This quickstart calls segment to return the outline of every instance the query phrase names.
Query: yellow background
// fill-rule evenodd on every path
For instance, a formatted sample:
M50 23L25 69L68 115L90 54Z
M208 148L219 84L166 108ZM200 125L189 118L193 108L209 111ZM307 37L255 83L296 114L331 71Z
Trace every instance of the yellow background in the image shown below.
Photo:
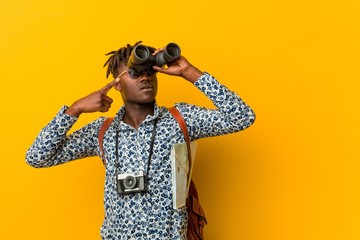
M247 240L360 239L360 205L359 122L360 5L358 0L328 0L188 1L155 1L17 0L0 0L0 49L1 113L0 208L0 239L99 239L99 230L103 215L102 203L104 170L100 160L96 158L78 161L48 169L35 169L25 164L25 153L40 130L55 114L63 104L69 104L106 84L105 71L102 66L106 59L104 54L121 46L141 40L148 45L160 48L172 40L180 45L184 56L201 70L210 72L224 84L236 92L255 110L257 117L255 124L245 131L236 134L201 140L194 175L209 223L205 229L206 240L243 239ZM182 101L212 107L211 103L194 87L178 78L159 75L159 105L171 106L175 102ZM107 116L113 116L122 103L116 91L111 90L109 95L116 100ZM88 114L81 117L74 127L78 128L101 114Z

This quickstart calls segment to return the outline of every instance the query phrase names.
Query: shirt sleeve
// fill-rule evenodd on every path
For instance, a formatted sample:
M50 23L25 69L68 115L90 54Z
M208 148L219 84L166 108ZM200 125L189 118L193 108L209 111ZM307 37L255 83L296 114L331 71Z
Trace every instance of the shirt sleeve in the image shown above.
M195 140L201 138L222 135L237 132L246 129L254 123L255 119L255 113L237 94L218 82L213 76L206 72L193 84L211 100L216 108L214 109L210 109L184 103L178 103L176 106L183 116L186 122L191 140Z
M26 162L30 165L37 168L48 167L65 163L77 159L98 155L98 141L97 143L98 132L104 118L99 118L91 123L76 131L71 134L67 135L68 132L77 120L77 118L64 113L67 107L63 106L50 123L49 123L42 129L37 137L26 153Z

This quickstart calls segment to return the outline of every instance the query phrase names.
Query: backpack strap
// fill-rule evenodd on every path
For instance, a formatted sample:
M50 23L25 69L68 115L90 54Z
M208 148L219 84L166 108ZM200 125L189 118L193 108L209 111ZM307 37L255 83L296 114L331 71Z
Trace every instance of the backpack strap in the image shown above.
M199 201L199 197L194 181L190 178L190 185L187 199L186 200L186 204L188 215L188 220L187 239L197 240L204 239L203 234L203 229L207 222L204 210L203 210ZM174 105L173 107L169 108L168 109L173 116L179 124L182 130L186 142L188 153L188 157L190 166L191 166L192 160L191 156L190 139L186 124L180 112L179 112Z
M100 156L102 160L104 165L105 165L106 161L103 146L103 140L105 133L110 125L114 119L115 118L106 118L101 127L98 134L98 139L100 151L101 155Z
M169 110L169 111L177 121L180 126L184 136L186 142L188 155L189 163L190 167L192 164L191 151L190 144L190 140L188 130L184 119L181 114L174 105L173 107L167 109Z

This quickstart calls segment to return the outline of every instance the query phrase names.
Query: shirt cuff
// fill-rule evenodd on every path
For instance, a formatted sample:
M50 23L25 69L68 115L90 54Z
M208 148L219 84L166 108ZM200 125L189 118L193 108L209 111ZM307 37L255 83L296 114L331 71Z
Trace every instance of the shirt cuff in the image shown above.
M210 99L215 100L219 95L223 95L226 90L226 88L221 84L220 84L218 80L210 74L206 72L203 72L205 73L201 76L199 78L194 84L197 88L210 98Z
M62 129L66 131L69 130L78 119L79 118L66 114L65 112L68 108L68 106L64 105L58 112L54 118L52 122L52 124L58 125L57 126L61 129Z

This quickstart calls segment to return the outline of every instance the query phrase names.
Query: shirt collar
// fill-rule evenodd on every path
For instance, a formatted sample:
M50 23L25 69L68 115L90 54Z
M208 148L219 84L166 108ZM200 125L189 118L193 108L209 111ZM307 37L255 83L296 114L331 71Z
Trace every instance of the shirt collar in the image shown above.
M155 120L159 115L159 107L157 105L156 100L154 103L154 114L153 116L149 115L145 118L144 122L149 122ZM119 123L121 122L125 114L125 107L123 104L119 110L116 115L114 120Z

